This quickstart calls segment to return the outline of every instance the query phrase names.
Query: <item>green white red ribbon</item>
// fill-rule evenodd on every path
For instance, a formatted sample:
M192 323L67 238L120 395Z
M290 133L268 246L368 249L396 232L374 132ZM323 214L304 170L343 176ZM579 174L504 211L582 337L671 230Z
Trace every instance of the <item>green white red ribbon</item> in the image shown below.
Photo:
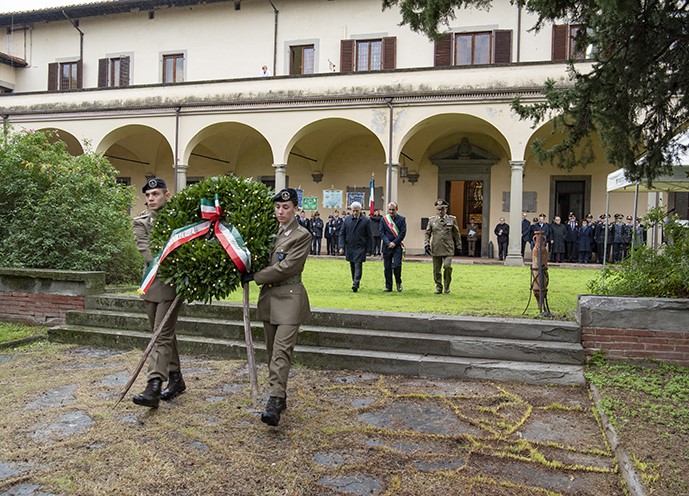
M383 218L387 226L390 230L395 236L395 238L399 237L399 230L392 217L390 214L386 214ZM401 245L403 254L406 252L406 249L403 241L399 244Z
M201 198L201 217L206 220L173 230L172 234L163 248L154 258L145 274L138 292L144 295L150 287L157 274L160 264L170 253L180 246L192 240L207 234L213 225L213 233L240 272L244 273L250 271L251 265L251 255L243 240L241 234L232 226L220 220L222 213L217 193L214 202Z

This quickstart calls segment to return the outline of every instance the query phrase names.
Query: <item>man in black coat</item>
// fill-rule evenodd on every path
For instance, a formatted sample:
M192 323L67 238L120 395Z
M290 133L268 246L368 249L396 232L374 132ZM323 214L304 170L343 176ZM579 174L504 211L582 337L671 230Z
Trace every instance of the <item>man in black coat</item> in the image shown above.
M568 221L566 225L566 236L565 240L566 246L566 261L571 262L577 262L578 256L578 250L577 246L579 229L579 225L574 214L570 212Z
M528 218L528 214L525 212L522 213L521 230L521 256L524 257L526 244L530 242L530 228L531 224Z
M506 258L507 254L509 239L509 225L505 221L505 220L502 216L499 221L494 230L494 234L496 235L497 239L498 246L499 260L503 260Z
M339 241L339 250L340 254L345 254L346 260L350 263L350 267L353 281L352 288L352 292L357 292L359 288L362 275L362 266L366 259L366 254L371 255L373 246L373 237L372 233L371 222L369 218L361 214L362 203L354 201L351 206L352 214L346 217L341 229L341 235Z

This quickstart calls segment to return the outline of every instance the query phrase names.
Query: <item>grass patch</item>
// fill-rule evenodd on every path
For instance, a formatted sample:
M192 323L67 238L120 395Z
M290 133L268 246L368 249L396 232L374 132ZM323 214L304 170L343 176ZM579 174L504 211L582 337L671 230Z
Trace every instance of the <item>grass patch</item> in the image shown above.
M0 322L0 343L24 338L46 333L47 329L45 327L37 326L32 326L21 324Z
M436 295L432 272L432 265L428 262L407 262L403 264L403 292L384 293L383 261L375 260L366 262L363 267L363 276L359 293L351 292L351 276L349 264L343 259L328 259L310 258L306 263L303 280L309 294L311 306L315 308L336 308L358 310L410 312L457 315L520 317L529 303L525 317L538 316L538 302L532 297L530 301L530 268L498 265L458 264L453 265L452 292L448 295ZM586 287L592 279L599 278L599 271L568 268L550 268L549 303L551 312L556 318L573 320L579 294L587 293ZM259 291L256 285L251 283L251 302L256 303ZM241 301L242 296L239 290L228 296L227 301Z
M685 476L689 471L689 381L689 368L660 363L648 366L609 363L599 354L587 367L586 378L598 387L603 398L601 406L615 427L622 444L631 456L649 494L689 494L689 484Z

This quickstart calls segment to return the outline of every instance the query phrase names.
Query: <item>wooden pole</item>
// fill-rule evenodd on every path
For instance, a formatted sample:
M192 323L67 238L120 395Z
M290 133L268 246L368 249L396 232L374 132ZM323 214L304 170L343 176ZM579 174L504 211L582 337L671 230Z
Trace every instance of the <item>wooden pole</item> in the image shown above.
M257 374L252 336L250 324L249 305L249 283L243 283L243 316L248 367L251 387L251 397L254 408L258 407L258 397L259 393L258 386Z
M120 395L117 401L113 407L114 410L128 392L138 376L142 368L153 348L157 339L173 313L175 310L182 302L179 296L176 296L162 320L159 325L155 330L131 378Z

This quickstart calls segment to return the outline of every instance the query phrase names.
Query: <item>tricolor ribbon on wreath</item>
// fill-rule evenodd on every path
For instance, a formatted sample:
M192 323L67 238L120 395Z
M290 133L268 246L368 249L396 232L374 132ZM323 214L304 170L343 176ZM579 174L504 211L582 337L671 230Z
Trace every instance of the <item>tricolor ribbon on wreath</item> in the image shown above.
M395 223L391 215L387 213L383 218L383 219L387 226L390 230L395 236L396 239L400 235L399 229ZM403 240L400 244L402 251L404 257L406 250Z
M147 271L144 276L138 292L142 294L146 293L155 278L160 265L166 257L178 247L192 240L205 235L213 228L213 233L240 272L244 273L250 271L251 265L251 256L249 250L245 245L243 238L236 228L220 220L222 212L217 193L214 202L204 199L200 202L201 217L206 220L173 230L172 234L162 249L151 262Z

